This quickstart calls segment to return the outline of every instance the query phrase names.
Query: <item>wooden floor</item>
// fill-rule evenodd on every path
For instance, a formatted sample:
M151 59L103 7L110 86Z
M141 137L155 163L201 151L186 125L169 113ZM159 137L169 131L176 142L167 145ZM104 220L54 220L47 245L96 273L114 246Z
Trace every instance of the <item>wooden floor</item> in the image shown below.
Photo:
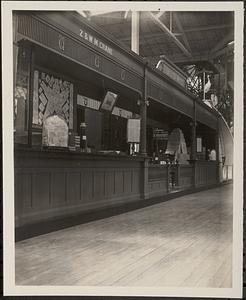
M129 286L192 287L231 287L232 279L232 185L226 185L222 187L185 196L162 203L116 216L69 228L16 243L16 285L56 285Z

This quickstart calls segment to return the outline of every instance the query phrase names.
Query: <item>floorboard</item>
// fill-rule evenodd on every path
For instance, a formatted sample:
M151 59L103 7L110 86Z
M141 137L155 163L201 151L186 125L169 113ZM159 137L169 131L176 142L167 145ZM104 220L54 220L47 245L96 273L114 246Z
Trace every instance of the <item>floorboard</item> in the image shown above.
M95 221L39 236L16 243L16 285L60 285L123 286L195 287L232 287L232 185L226 185L221 187L185 196L165 202L101 220Z

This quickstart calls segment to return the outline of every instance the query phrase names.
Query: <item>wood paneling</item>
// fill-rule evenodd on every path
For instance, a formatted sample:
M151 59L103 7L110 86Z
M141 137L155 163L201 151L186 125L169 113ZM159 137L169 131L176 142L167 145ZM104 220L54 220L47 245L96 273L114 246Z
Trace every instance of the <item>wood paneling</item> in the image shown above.
M192 186L193 180L193 165L179 165L179 173L178 186L181 188L188 188Z
M166 179L167 177L167 166L163 165L165 166L155 165L153 165L149 167L149 170L148 175L149 181L155 180Z
M39 209L44 209L48 207L49 207L49 196L50 184L49 173L47 172L37 172L31 175L33 179L32 182L32 207L34 210Z
M82 181L81 182L82 193L81 195L82 199L81 199L83 204L84 203L91 202L94 196L94 174L91 170L86 169L82 172L81 177Z
M51 202L51 206L53 207L57 207L64 206L66 202L66 173L64 172L57 172L55 169L54 172L49 172L51 173L51 177L50 175L52 181L51 186L51 196L50 194L51 199L49 201Z
M108 157L100 158L100 161L95 160L91 160L88 165L88 156L78 155L76 159L71 160L71 153L61 153L52 159L48 159L55 153L40 152L30 151L27 159L27 153L22 151L23 157L20 153L16 156L15 165L16 174L15 185L16 218L19 225L29 223L36 222L58 216L68 216L75 213L83 212L83 210L97 209L106 205L111 206L119 202L139 200L141 191L141 159L136 160L124 158L111 159ZM26 166L21 164L26 160L29 162ZM65 164L70 160L70 167Z
M143 199L163 196L169 193L168 179L170 174L169 174L167 165L151 165L145 166L145 162L143 158L104 156L89 155L67 152L58 152L30 150L19 150L15 152L15 200L16 228L55 218L61 218L68 217L85 212L96 210ZM184 190L193 188L193 183L194 169L196 173L195 187L210 186L217 183L218 170L216 162L196 162L195 169L193 165L177 165L179 177L175 188Z
M24 213L32 208L32 173L20 172L16 171L15 176L15 200L16 198L15 205L15 210L17 215ZM17 200L18 198L23 200L19 201Z
M218 183L218 166L216 162L197 162L196 165L196 186L212 185Z
M68 171L67 176L66 185L67 183L66 190L66 200L68 204L78 204L80 203L81 195L81 173L79 172L69 172Z
M148 181L149 195L150 197L161 196L168 193L168 181L167 183L168 177L168 167L164 165L165 166L155 165L151 165L153 166L149 166L148 175Z

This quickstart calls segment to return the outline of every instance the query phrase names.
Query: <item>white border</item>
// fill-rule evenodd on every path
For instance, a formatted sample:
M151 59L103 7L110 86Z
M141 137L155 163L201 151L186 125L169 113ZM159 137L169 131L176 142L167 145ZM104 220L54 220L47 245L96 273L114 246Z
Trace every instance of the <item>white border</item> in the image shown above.
M5 1L1 3L2 13L2 74L3 86L2 90L3 108L3 214L4 218L3 228L4 242L3 246L4 256L4 295L72 295L143 296L159 296L191 297L242 298L242 267L243 229L243 12L243 2L129 2L100 2L104 10L130 10L128 9L141 11L148 10L154 11L159 9L161 10L184 11L235 11L235 46L234 83L235 87L234 92L234 139L235 137L234 153L233 220L233 287L228 289L204 288L146 288L100 287L56 286L15 286L14 276L15 272L14 245L14 202L13 181L14 177L13 158L13 111L12 98L13 76L12 14L12 10L98 10L98 2L88 2L82 1L78 2L62 1Z

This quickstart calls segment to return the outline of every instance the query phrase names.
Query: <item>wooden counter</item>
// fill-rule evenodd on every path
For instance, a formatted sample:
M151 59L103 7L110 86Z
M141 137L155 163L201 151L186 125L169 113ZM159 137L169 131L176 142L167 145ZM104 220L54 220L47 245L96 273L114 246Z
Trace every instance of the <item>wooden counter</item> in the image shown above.
M173 165L176 171L174 188L170 180L171 166L165 165L153 165L148 162L148 158L140 157L132 157L121 155L90 154L65 151L22 149L15 149L15 223L17 240L40 233L45 226L43 233L73 225L79 224L98 217L102 212L102 217L148 205L173 198L180 193L190 193L196 191L198 187L204 189L214 186L219 183L217 179L217 162L197 162L187 165Z
M15 150L15 187L16 227L53 218L71 215L80 213L84 211L88 211L141 199L141 192L143 189L141 185L141 166L144 160L143 158L111 155L95 155L91 154L43 150L25 150Z

